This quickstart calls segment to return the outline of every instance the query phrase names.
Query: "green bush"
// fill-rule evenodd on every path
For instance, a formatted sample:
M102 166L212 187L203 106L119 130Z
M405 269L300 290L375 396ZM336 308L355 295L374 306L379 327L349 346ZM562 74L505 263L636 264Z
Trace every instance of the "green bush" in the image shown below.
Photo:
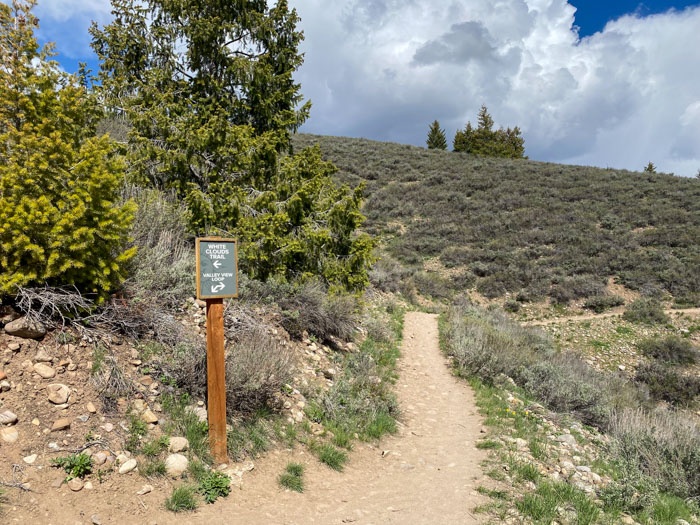
M230 485L230 478L225 474L218 471L208 473L200 482L199 487L199 492L203 495L205 502L210 504L215 502L220 497L224 497L228 496L231 490Z
M676 336L668 336L662 339L658 338L652 338L641 341L637 346L640 351L645 355L665 362L685 365L697 363L700 357L700 353L696 347L689 341Z
M649 324L660 324L668 322L668 318L665 314L659 301L652 298L641 298L634 301L628 305L623 315L624 320L636 323Z
M674 405L687 406L693 404L700 394L700 378L693 376L683 374L673 367L656 362L643 364L638 367L635 375L636 380L646 385L650 394L654 399L666 401Z
M197 499L196 497L197 487L187 485L174 488L170 498L166 499L165 508L175 513L185 511L193 511L197 509L198 505Z
M84 87L85 77L66 75L52 60L49 46L40 50L32 32L38 21L31 13L31 4L17 4L16 13L7 4L0 4L0 39L3 43L0 61L0 142L4 147L0 166L0 295L16 293L17 287L34 285L75 286L82 291L102 295L118 286L124 277L126 264L136 251L125 247L134 210L133 204L117 205L118 191L123 178L123 166L116 156L116 148L108 137L95 138L95 130L100 114L100 101ZM15 17L24 19L26 23L17 24Z
M510 299L505 301L504 306L504 310L508 312L515 313L516 313L520 310L521 306L521 304L516 300L515 300Z
M601 313L613 307L624 305L624 299L615 295L597 295L588 298L584 304L584 308L594 311L596 313Z
M92 472L92 459L86 453L82 453L54 459L51 462L54 466L63 468L68 475L66 480L70 480L76 478L83 478Z

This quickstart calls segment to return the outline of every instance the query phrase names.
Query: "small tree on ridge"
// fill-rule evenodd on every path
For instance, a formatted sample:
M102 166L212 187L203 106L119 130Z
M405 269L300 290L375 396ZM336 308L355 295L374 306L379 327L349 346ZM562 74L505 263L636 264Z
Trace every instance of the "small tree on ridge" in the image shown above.
M428 149L436 149L447 150L447 142L445 132L440 126L439 122L436 120L431 124L426 143L427 143Z

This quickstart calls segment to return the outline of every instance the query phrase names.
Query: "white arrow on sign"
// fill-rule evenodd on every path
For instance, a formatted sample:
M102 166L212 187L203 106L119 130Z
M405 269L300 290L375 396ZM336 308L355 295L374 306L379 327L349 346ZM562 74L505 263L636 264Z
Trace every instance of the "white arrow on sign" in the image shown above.
M223 283L219 283L221 284L211 286L211 292L213 293L217 293L225 288L225 284Z
M213 266L217 269L219 269L222 263L218 260L213 262Z

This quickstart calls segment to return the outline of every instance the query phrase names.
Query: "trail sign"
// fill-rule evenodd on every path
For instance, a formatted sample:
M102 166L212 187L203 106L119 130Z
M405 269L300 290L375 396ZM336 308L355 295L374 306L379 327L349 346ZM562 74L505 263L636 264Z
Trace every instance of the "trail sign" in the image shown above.
M237 241L233 239L213 238L200 238L196 240L197 299L223 298L234 298L238 296L237 257Z
M207 405L211 456L219 463L227 463L226 404L225 363L224 306L223 298L238 297L237 260L237 241L233 239L213 238L196 238L195 252L196 256L196 292L198 299L206 299L207 369Z

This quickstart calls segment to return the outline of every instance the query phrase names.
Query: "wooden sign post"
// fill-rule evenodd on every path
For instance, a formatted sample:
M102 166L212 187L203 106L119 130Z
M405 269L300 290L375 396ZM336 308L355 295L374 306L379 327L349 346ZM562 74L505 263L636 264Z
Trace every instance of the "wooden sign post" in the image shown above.
M197 298L206 300L207 370L207 403L210 447L212 456L216 462L224 464L227 460L225 358L224 309L223 298L234 298L238 296L237 261L237 241L233 239L226 239L214 237L196 239Z

